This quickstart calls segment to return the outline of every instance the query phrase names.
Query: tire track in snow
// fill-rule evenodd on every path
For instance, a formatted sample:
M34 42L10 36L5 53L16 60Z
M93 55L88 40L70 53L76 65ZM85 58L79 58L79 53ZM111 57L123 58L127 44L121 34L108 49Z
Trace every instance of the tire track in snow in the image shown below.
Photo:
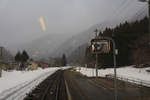
M52 74L51 70L50 72L45 73L31 81L27 81L23 83L18 86L16 86L13 88L7 90L0 94L0 100L21 100L26 96L26 92L28 92L32 89L47 77Z

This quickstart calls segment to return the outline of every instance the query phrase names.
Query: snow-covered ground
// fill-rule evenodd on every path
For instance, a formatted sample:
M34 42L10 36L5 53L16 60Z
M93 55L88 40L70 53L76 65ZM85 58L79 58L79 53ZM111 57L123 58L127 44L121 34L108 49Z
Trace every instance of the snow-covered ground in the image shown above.
M132 66L126 66L128 67L117 68L117 75L118 77L127 78L133 80L140 80L142 81L150 84L150 72L146 71L149 70L150 70L150 66L149 68L135 68ZM95 69L89 68L87 68L81 67L81 69L80 71L78 66L77 69L76 67L77 71L79 71L83 74L89 77L95 76ZM102 69L98 70L98 75L102 77L106 77L104 76L110 74L113 75L114 75L114 70L113 68L110 68L106 69Z
M2 77L0 79L0 100L22 100L26 95L28 93L36 86L46 78L50 75L57 71L59 69L64 69L69 68L71 67L67 67L61 68L56 67L54 68L50 68L42 69L38 68L40 69L33 71L14 71L10 72L2 71Z

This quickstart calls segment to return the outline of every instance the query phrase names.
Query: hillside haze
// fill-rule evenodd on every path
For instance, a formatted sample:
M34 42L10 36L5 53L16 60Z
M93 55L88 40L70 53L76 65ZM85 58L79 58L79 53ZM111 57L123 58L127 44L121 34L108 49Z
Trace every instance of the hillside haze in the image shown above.
M49 23L47 22L49 22L51 17L47 16L45 19L47 27L47 32L45 33L39 32L40 26L37 26L38 24L32 28L37 31L28 32L30 31L26 32L26 33L31 35L26 36L16 39L12 38L14 37L13 35L11 40L10 38L10 42L12 40L18 41L14 45L10 45L8 46L11 51L14 55L18 50L26 49L33 58L40 59L40 58L59 57L64 53L70 58L76 52L78 48L83 46L83 50L84 52L86 46L89 45L90 39L95 35L93 31L97 28L101 30L103 30L107 27L114 27L117 25L126 21L130 21L129 22L141 19L147 15L147 5L144 3L142 3L137 0L131 0L133 1L127 0L117 0L112 3L105 0L100 0L102 1L95 1L91 3L90 2L92 1L86 1L85 4L89 4L94 5L94 3L100 3L100 5L93 6L93 8L91 5L91 10L88 9L88 14L90 14L83 17L84 16L67 16L66 18L66 12L62 13L63 17L58 17L62 19L58 20L54 20L54 17L53 20L53 24ZM74 12L78 3L79 5L78 1L73 3L74 5ZM106 5L107 3L110 8L106 10ZM94 20L90 20L88 16L93 16L91 18L95 19ZM76 14L80 14L81 12L79 9L76 13ZM104 8L99 10L94 8L98 8L100 7ZM73 17L81 18L80 20L78 19L74 20L76 19ZM5 39L4 43L6 41L5 37L1 40ZM57 13L60 11L58 10L55 12ZM85 9L82 9L83 11L84 13ZM91 11L94 13L89 13ZM36 33L34 34L32 36L32 33ZM83 23L84 25L80 24ZM7 43L9 44L9 42L6 42ZM80 5L82 7L80 8L84 7ZM111 13L108 12L111 11ZM59 26L57 27L54 26Z
M78 58L79 54L77 54L77 51L82 52L81 54L80 52L80 56L83 56L85 51L85 49L90 43L91 38L95 37L94 30L97 28L101 30L103 30L107 27L113 28L114 27L119 24L124 22L127 21L131 22L137 20L135 19L139 20L143 18L147 15L147 10L142 8L137 12L132 16L132 17L127 20L110 20L102 22L98 24L94 25L88 29L84 31L79 33L76 35L71 36L71 34L66 35L60 34L54 34L48 35L41 37L38 39L34 40L31 42L24 44L23 43L20 47L19 45L18 48L25 49L31 54L33 58L37 58L38 59L43 58L56 57L60 57L64 54L66 54L69 59L70 59ZM79 47L82 48L81 51L79 49ZM71 61L73 60L69 60Z

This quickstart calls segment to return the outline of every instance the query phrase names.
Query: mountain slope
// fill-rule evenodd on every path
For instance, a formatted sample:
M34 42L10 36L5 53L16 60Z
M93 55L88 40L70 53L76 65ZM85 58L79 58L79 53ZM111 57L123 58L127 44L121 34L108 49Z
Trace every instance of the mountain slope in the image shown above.
M126 0L126 5L119 5L119 9L117 9L116 13L109 18L111 18L110 20L106 20L102 22L96 22L100 24L98 24L94 25L86 30L75 35L71 37L67 35L65 36L60 34L47 35L45 36L28 43L27 43L17 47L20 48L25 49L30 53L28 54L32 54L32 57L37 58L43 58L43 57L47 58L51 56L54 57L58 56L61 57L64 52L70 59L75 55L74 53L79 50L77 50L79 47L84 48L87 46L91 39L95 34L94 35L94 30L97 28L101 30L102 31L107 27L114 27L119 24L122 23L127 20L129 21L133 21L141 19L146 15L147 15L147 6L145 5L139 5L139 4L138 0L132 0L132 4L130 0ZM118 0L118 4L122 4L121 2L124 0ZM127 5L127 4L129 4L131 5ZM135 6L132 5L135 4ZM76 56L75 58L77 58ZM137 8L139 9L136 9ZM127 16L124 16L125 15ZM128 16L129 15L131 16Z
M56 56L61 56L64 52L67 56L69 61L74 61L72 60L76 61L79 57L76 56L81 56L85 55L83 54L78 55L77 52L77 51L80 52L84 53L83 50L85 50L86 47L84 47L88 45L88 43L90 43L91 38L94 37L95 33L94 35L94 30L97 28L101 30L102 32L106 27L110 27L112 28L119 24L125 22L123 21L127 21L131 22L137 20L143 19L147 14L147 8L146 10L144 6L143 8L142 8L138 11L130 18L126 20L118 20L108 21L104 21L103 23L95 25L85 31L78 34L65 41L65 42L61 44L61 46L56 49L54 53L53 51L53 55ZM78 49L81 48L81 50Z
M42 37L41 37L38 39L32 41L25 44L23 44L16 47L20 49L19 50L21 49L22 51L23 49L27 50L27 51L30 55L32 58L37 59L46 58L50 57L51 52L55 50L55 49L61 45L61 43L68 39L69 36L67 36L59 34L50 34L46 35Z

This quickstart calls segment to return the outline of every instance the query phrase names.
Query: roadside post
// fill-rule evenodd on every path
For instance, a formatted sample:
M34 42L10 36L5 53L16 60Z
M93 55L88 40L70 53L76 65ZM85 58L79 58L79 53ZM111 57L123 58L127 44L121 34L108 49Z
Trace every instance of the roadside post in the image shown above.
M95 64L96 70L96 79L98 76L98 54L96 52L96 66Z
M95 41L95 45L94 43L92 43L94 40L90 42L93 44L91 45L93 53L95 53L96 57L95 71L96 79L98 76L98 53L99 55L98 51L97 53L98 45ZM95 39L98 39L98 34L99 32L97 28L94 32L95 32ZM93 74L93 76L94 76L94 75Z
M114 40L110 37L103 36L101 33L101 36L98 37L97 34L95 38L91 40L91 52L94 54L96 54L96 79L98 75L97 69L98 59L98 54L107 54L109 53L111 49L110 47L110 43L112 43L113 47L112 45L113 56L114 68L114 96L115 100L117 100L117 93L118 95L117 88L117 73L116 66L117 68L116 63L116 55L118 54L118 50L116 49L116 45Z
M79 73L81 70L81 66L79 66Z
M4 47L0 47L0 78L2 75L2 61L3 57L2 59L3 53L2 55L3 51L2 52L3 48Z
M94 54L95 54L96 58L96 62L95 67L96 71L95 69L96 77L97 79L98 76L98 55L101 54L105 54L109 53L110 49L110 41L106 39L105 39L102 37L98 36L98 32L99 34L98 30L94 31L96 32L96 37L91 40L91 53Z

